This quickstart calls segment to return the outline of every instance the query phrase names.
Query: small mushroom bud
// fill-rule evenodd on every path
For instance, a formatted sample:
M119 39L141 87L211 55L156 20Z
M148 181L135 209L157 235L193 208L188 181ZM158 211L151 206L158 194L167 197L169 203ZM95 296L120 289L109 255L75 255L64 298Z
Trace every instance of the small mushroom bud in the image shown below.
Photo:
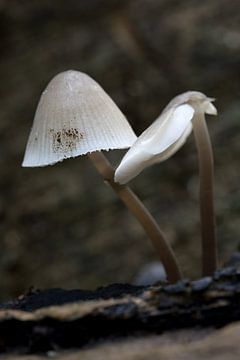
M39 102L28 141L22 167L31 167L51 165L64 159L86 154L100 174L110 185L119 197L141 224L152 241L167 272L169 281L173 282L180 279L181 275L172 250L167 244L163 234L149 212L131 190L126 186L119 185L114 182L114 170L101 151L105 150L126 148L132 145L137 138L125 117L116 105L100 86L100 85L87 75L77 71L66 71L55 76L44 91Z
M203 268L203 276L210 275L216 269L217 263L215 232L215 222L213 198L213 158L211 144L205 119L205 114L217 115L217 111L212 102L214 100L197 91L189 91L174 98L166 107L153 124L142 133L123 158L115 173L115 181L121 184L125 184L132 179L147 167L153 164L164 161L174 154L185 142L193 129L198 152L200 175L200 203L202 238Z

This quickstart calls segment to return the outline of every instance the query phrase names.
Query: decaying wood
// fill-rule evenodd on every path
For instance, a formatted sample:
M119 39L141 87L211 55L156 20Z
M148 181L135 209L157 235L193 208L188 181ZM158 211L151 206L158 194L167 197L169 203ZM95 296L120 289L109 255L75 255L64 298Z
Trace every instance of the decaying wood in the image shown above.
M2 352L19 348L25 351L44 351L57 348L65 348L80 347L95 340L120 337L128 335L150 333L161 333L168 330L198 326L209 326L220 327L232 321L240 320L240 269L231 267L219 271L212 277L203 278L193 282L183 281L173 285L168 285L145 287L114 285L100 289L95 292L75 290L76 291L50 290L32 292L16 301L1 306L0 315L0 344ZM48 300L50 295L52 306ZM44 306L44 299L48 307ZM34 310L34 303L38 304Z

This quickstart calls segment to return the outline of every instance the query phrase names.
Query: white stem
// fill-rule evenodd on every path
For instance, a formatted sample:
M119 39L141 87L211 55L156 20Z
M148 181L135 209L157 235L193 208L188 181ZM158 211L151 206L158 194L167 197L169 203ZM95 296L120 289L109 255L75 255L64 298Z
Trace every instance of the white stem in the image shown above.
M215 229L214 199L214 169L212 148L204 113L202 112L196 112L193 119L193 129L198 153L199 165L200 189L200 209L201 223L202 245L202 268L203 276L211 275L216 270L217 264L217 255Z
M149 237L159 256L162 263L165 268L169 282L173 283L181 279L181 272L178 265L174 254L171 248L168 244L162 232L155 221L152 216L142 203L129 187L114 182L114 170L103 153L99 152L88 153L89 160L90 159L97 170L105 180L109 183L112 188L116 193L121 200L140 223Z

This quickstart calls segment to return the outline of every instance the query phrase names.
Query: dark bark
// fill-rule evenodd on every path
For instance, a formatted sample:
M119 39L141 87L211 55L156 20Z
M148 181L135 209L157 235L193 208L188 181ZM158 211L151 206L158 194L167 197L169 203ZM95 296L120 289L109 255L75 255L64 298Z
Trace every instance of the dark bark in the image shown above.
M79 348L93 341L121 337L128 335L148 333L161 333L165 331L196 326L209 326L220 327L230 322L240 320L240 269L235 267L228 267L216 272L213 278L209 277L200 279L192 282L186 280L173 285L164 285L144 287L116 284L93 291L52 289L43 291L31 291L25 296L15 301L2 305L0 313L0 337L1 351L23 350L29 352L39 352L59 348ZM48 305L55 305L53 308Z

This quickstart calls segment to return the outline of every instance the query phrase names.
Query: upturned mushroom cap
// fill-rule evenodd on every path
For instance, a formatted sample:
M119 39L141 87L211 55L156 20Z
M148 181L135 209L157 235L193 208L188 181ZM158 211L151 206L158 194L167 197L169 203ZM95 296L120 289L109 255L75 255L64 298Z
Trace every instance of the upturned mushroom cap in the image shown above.
M125 184L136 176L147 167L155 163L161 162L167 159L175 153L185 142L192 130L192 120L196 112L201 112L209 114L216 115L217 111L213 104L211 102L215 100L197 91L189 91L176 97L168 104L160 115L151 126L144 131L135 142L123 158L115 173L115 181L121 184Z
M91 152L104 150L128 148L132 145L137 138L123 114L116 105L96 81L87 75L77 71L70 70L56 75L51 81L41 96L34 119L33 126L30 133L22 166L27 167L33 167L50 165L67 158L75 157L81 155Z

